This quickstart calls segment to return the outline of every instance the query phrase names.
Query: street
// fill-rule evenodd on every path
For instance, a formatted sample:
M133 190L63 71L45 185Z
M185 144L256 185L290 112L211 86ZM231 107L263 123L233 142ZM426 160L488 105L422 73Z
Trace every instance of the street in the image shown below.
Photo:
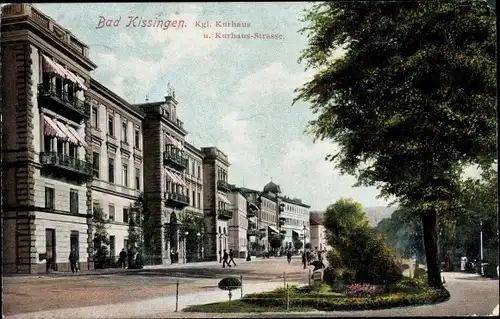
M64 318L71 315L81 318L128 317L234 317L234 314L204 314L175 312L175 294L177 280L179 284L179 311L189 305L227 300L227 292L218 289L217 282L226 275L243 276L243 294L271 289L284 285L283 274L286 271L287 283L308 283L309 269L303 270L299 259L294 259L289 266L283 258L265 260L259 259L247 262L242 259L236 261L238 266L224 269L216 262L200 264L177 265L144 269L140 271L98 275L9 277L4 279L4 311L7 318ZM372 311L340 312L314 312L314 316L395 316L476 315L481 316L490 315L498 304L498 280L485 279L475 275L459 273L443 273L447 287L451 294L451 299L443 304ZM304 313L288 313L287 316L303 317ZM261 317L261 314L240 314L246 317ZM241 292L235 291L233 299L239 298ZM267 318L278 315L266 314Z

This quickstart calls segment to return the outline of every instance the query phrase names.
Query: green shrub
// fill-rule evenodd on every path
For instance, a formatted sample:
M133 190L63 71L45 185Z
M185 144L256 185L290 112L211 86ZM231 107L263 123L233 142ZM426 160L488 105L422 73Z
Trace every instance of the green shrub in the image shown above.
M237 289L241 287L241 283L239 279L235 277L226 277L219 281L218 286L221 290L232 290Z
M356 272L355 270L347 269L342 269L340 278L344 284L352 284L356 282Z
M358 228L350 231L346 239L337 243L336 248L341 259L342 265L346 268L355 272L355 283L385 284L396 283L403 277L403 267L401 262L392 249L390 249L384 237L380 236L371 229L367 228ZM331 253L328 257L333 260L338 257Z
M420 268L416 268L414 271L413 277L416 279L422 278L425 275L427 275L427 273L425 269Z
M290 306L296 308L313 308L322 311L370 310L398 307L436 303L448 300L450 296L446 289L424 289L417 293L405 293L401 292L389 295L374 296L366 297L338 297L333 294L323 293L305 293L300 296L294 295L290 295ZM281 307L286 308L286 296L282 294L278 296L274 293L259 293L245 296L244 301L249 304L259 307Z

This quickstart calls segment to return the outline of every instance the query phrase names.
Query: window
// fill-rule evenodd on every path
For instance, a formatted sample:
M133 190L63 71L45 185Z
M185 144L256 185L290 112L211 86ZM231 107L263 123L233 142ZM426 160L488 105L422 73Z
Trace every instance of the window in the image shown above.
M201 177L201 166L198 166L198 175L197 176L199 180Z
M114 174L115 176L115 166L114 159L112 158L108 158L108 180L110 183L114 183L115 181Z
M193 159L191 169L191 175L194 176L195 176L196 171L195 170L195 162Z
M125 121L122 122L121 135L122 141L126 143L128 142L127 135L127 122Z
M198 198L197 196L198 201L197 204L198 206L196 207L201 208L201 193L198 193Z
M52 143L52 139L54 138L44 135L44 152L52 152L53 145Z
M195 202L196 196L195 196L196 194L194 190L192 192L192 206L195 207Z
M79 207L78 202L78 190L74 189L70 189L70 213L73 214L78 214Z
M108 208L109 216L109 220L111 221L115 221L115 209L114 205L109 205Z
M115 136L114 131L114 119L113 114L109 114L108 117L108 133L109 135L114 137Z
M94 215L100 208L100 205L98 201L94 201L93 204L93 211Z
M91 113L92 121L92 125L94 128L98 128L98 107L97 105L93 105L92 108L92 115Z
M135 170L135 188L138 190L140 190L140 170L141 169L137 168Z
M134 134L134 146L135 148L140 149L140 132L138 128L136 128Z
M122 169L122 178L123 184L124 186L128 186L128 168L127 164L123 164Z
M52 210L55 209L55 193L54 188L49 187L45 187L45 207Z
M123 208L123 221L124 223L128 223L129 221L129 209L127 208Z
M99 178L100 168L100 154L97 152L93 152L93 177L95 178Z

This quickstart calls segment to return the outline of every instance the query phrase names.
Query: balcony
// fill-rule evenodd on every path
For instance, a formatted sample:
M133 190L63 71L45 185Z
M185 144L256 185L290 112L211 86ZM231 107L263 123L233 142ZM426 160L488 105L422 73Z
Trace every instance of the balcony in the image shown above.
M247 211L247 218L252 218L257 216L257 212L256 209L250 208L248 208Z
M183 194L176 193L172 192L168 193L165 193L166 202L167 206L183 209L184 207L189 206L189 197Z
M92 174L92 167L91 163L86 162L67 155L57 153L53 152L49 152L45 153L40 153L40 162L42 165L42 173L51 174L57 177L64 177L68 179L75 180L81 184L87 181L91 178Z
M230 220L233 216L233 212L229 210L217 210L217 215L219 220Z
M68 93L61 90L56 90L56 86L45 84L38 84L38 102L39 106L49 109L62 116L75 122L80 123L85 120L90 118L89 110L85 102L80 100L75 95L71 100L68 96Z
M169 166L170 166L175 169L181 171L185 170L188 166L189 161L188 158L183 156L183 155L173 152L164 152L164 165Z
M222 180L218 180L217 183L217 189L223 192L228 192L232 189L231 188L230 184L226 181Z
M258 236L259 234L258 230L254 228L252 229L247 230L247 236Z
M285 225L286 221L286 218L282 217L280 217L279 220L279 225L281 226Z

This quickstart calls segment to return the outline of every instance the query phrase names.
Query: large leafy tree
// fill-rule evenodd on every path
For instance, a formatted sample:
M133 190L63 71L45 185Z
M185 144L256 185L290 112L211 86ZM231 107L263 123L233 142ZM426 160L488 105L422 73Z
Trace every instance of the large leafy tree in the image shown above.
M335 246L339 243L346 241L352 231L357 228L368 228L369 224L369 221L367 216L363 209L362 205L350 198L342 198L333 204L328 206L324 215L324 225L330 246Z
M459 187L459 178L462 165L473 163L484 165L490 164L496 156L495 116L496 88L495 22L485 2L456 0L452 1L399 2L343 1L320 2L305 12L304 21L308 24L301 32L307 34L308 43L299 60L306 62L306 68L314 69L317 75L298 89L297 100L309 102L314 113L319 116L309 124L315 139L328 139L337 143L340 149L330 157L343 172L357 176L360 185L378 185L382 196L393 196L419 216L422 222L428 272L428 284L432 287L442 287L438 263L438 216L453 211ZM334 51L342 47L346 52L340 59L334 59Z

